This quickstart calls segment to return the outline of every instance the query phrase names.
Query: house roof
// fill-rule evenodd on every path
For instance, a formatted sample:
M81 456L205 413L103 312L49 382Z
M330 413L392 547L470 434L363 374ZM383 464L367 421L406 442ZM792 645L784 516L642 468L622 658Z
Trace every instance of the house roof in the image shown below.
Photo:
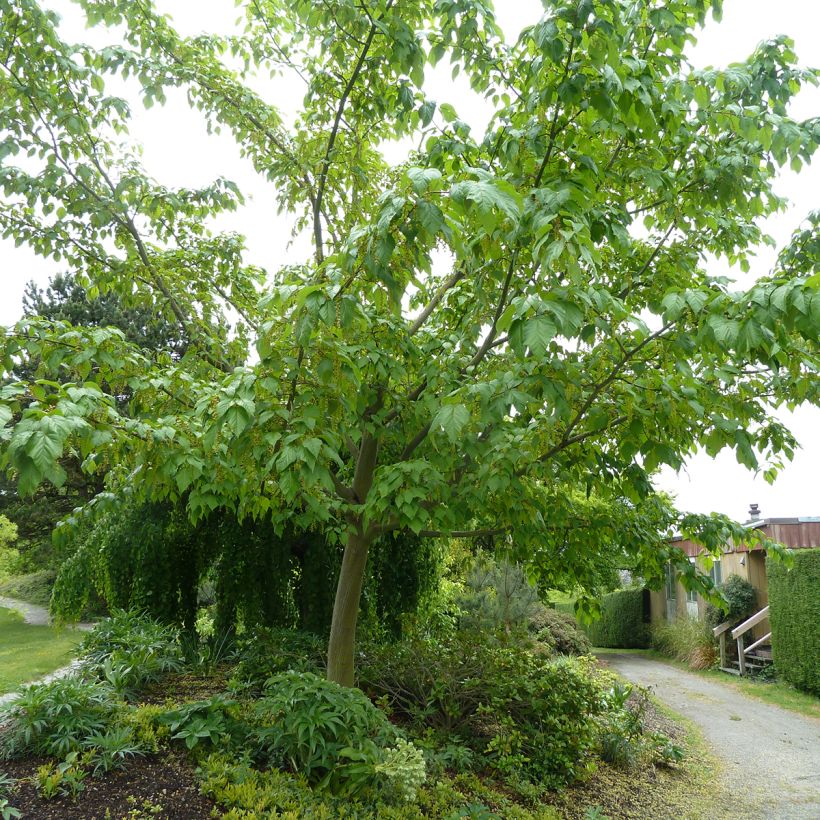
M820 548L820 516L814 517L763 518L743 523L746 528L764 531L767 537L792 549ZM702 546L680 536L675 536L669 540L680 547L690 556L696 556L705 550ZM750 547L744 544L736 545L727 545L729 552L750 552ZM759 551L761 547L753 546L751 551Z

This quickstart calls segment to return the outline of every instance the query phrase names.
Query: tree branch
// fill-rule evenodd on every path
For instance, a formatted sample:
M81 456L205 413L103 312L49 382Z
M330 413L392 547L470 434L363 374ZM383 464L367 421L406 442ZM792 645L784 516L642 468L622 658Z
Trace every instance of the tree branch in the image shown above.
M313 208L314 214L314 224L313 229L317 260L320 264L324 260L322 226L321 221L322 207L332 155L345 107L350 94L358 78L367 55L378 28L377 22L373 20L369 32L350 77L344 89L337 108L318 179L316 195ZM394 0L388 0L385 13L392 7Z

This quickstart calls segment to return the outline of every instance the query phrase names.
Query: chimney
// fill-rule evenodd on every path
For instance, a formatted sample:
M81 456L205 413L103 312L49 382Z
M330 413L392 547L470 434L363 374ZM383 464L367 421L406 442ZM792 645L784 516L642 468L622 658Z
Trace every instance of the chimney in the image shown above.
M759 520L761 517L761 513L759 507L757 503L750 504L749 515L751 521Z

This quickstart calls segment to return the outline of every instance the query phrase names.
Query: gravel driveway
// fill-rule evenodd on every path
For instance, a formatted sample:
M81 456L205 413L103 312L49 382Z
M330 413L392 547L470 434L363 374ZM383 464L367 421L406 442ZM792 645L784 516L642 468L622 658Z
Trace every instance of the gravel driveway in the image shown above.
M727 817L787 819L820 818L820 721L750 698L732 688L655 660L635 654L605 653L600 658L627 679L652 689L657 698L698 725L715 753L723 763L724 786L732 807L723 811L716 807L715 819Z

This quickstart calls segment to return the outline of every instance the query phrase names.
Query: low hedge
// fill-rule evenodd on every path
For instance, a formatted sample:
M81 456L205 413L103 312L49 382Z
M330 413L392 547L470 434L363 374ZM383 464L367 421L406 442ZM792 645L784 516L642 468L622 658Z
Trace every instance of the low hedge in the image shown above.
M770 620L775 667L780 675L795 686L813 694L820 695L820 549L794 551L794 566L789 570L781 563L771 559L766 560L769 589Z
M586 628L593 646L613 648L648 648L650 643L648 591L641 589L626 589L604 595L601 601L601 616Z

